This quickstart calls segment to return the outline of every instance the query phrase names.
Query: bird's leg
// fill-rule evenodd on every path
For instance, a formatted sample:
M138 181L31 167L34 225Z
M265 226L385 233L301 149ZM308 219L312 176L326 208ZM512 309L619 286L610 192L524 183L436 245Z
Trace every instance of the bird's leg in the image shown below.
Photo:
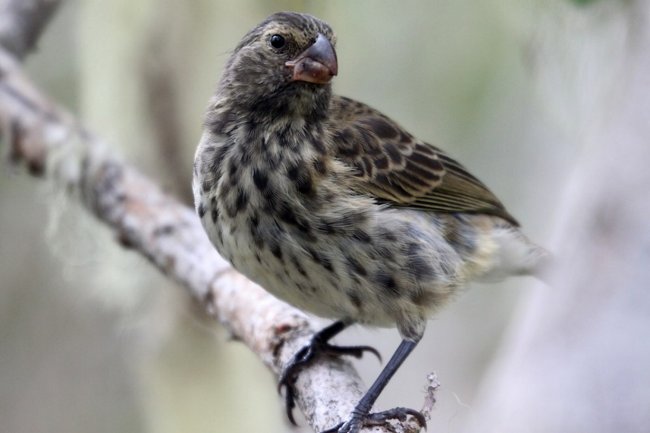
M280 378L278 388L280 389L285 388L285 399L287 415L289 419L294 425L296 424L293 415L293 409L295 406L295 391L294 386L299 373L311 363L319 356L324 355L336 356L345 355L361 358L364 352L369 352L375 355L381 362L381 357L378 351L372 347L368 346L348 346L342 347L329 344L328 341L347 327L350 324L342 321L337 321L318 332L313 336L309 344L303 347L294 355L292 359L285 368Z
M395 352L385 367L370 388L357 404L354 409L349 420L341 423L321 433L356 433L364 426L371 426L383 424L387 419L394 419L405 420L408 414L413 416L421 426L426 428L426 421L424 417L420 412L413 409L399 407L387 411L370 414L370 411L374 403L391 378L404 361L415 347L419 340L408 340L404 339L400 344Z

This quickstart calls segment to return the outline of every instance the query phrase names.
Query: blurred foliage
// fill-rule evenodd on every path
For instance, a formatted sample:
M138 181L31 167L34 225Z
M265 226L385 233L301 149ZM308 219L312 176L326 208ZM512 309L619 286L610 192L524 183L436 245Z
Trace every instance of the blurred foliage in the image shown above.
M580 6L586 6L597 2L601 0L570 0L570 2L576 4Z

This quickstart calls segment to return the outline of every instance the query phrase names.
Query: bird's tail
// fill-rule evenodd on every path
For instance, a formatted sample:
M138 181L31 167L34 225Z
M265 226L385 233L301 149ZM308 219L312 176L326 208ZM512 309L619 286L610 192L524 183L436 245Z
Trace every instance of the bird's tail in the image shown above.
M546 282L547 271L552 261L552 256L550 252L529 240L523 233L516 228L510 226L497 229L492 233L492 237L495 243L496 251L494 252L492 265L485 274L480 277L480 280L487 281L491 281L500 280L511 275L531 275L541 280Z

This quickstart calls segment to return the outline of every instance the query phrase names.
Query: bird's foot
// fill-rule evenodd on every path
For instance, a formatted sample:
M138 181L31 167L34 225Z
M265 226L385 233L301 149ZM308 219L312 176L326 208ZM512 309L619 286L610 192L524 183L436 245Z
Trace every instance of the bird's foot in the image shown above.
M329 344L328 340L345 328L347 326L342 322L337 322L316 333L312 338L309 344L300 349L285 368L279 380L278 389L280 392L285 387L285 404L287 415L292 424L296 425L293 415L293 410L295 406L295 383L300 372L311 364L318 356L339 356L343 355L361 358L365 352L369 352L373 354L381 361L381 356L377 350L370 346L337 346Z
M426 429L427 425L426 420L420 412L409 408L399 407L380 412L368 414L364 414L354 411L351 417L348 421L339 424L334 427L321 433L358 433L362 427L386 426L388 420L393 420L406 421L408 416L412 416L422 428Z

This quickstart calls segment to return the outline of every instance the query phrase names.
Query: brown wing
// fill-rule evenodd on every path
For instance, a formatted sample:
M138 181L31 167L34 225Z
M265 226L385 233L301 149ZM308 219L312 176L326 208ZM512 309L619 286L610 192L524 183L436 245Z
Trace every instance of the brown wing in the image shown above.
M440 212L484 213L499 216L514 224L519 225L492 192L459 163L432 145L419 141L386 116L362 103L343 97L333 97L330 108L330 136L337 156L340 160L354 168L354 172L359 181L355 186L361 193L373 195L392 204Z

